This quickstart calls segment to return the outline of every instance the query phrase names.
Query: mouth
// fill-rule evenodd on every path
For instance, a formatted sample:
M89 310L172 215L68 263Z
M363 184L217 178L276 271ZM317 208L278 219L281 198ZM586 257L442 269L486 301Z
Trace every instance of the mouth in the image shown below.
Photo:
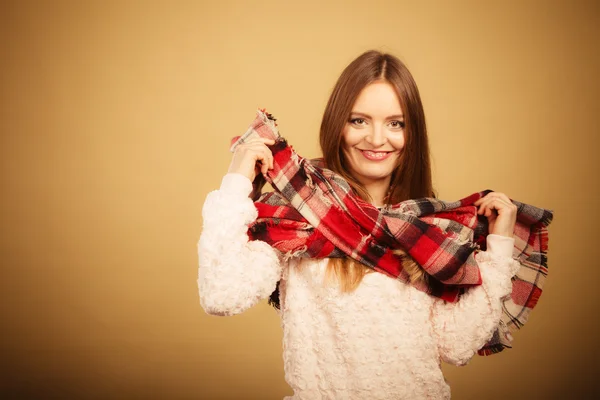
M374 161L380 161L385 159L389 157L389 155L393 153L390 151L376 151L368 150L356 149L360 151L363 156L369 160Z

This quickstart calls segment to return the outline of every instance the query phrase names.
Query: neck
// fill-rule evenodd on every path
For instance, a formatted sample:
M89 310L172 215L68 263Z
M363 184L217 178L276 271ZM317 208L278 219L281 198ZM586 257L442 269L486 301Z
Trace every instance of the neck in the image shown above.
M374 206L379 207L384 205L385 198L388 193L391 179L391 176L389 176L384 179L369 181L361 182L367 191L371 198L371 202Z

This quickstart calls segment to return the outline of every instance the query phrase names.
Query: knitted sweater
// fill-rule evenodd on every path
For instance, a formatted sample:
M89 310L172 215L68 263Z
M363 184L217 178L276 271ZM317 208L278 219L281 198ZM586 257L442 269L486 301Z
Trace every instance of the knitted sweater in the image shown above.
M357 289L350 293L341 293L336 284L324 283L327 259L284 259L265 242L248 240L247 225L257 218L257 212L249 195L252 189L251 181L241 174L229 173L224 176L220 189L209 193L202 207L203 229L198 243L199 265L198 284L201 306L209 315L236 315L269 297L280 279L281 325L283 329L283 354L286 380L294 391L294 395L285 399L450 399L450 389L442 374L441 361L463 366L491 337L500 320L503 298L511 293L511 278L521 265L512 259L513 238L490 234L487 238L487 251L479 252L476 256L482 275L482 285L469 288L457 303L448 303L380 273L367 274Z

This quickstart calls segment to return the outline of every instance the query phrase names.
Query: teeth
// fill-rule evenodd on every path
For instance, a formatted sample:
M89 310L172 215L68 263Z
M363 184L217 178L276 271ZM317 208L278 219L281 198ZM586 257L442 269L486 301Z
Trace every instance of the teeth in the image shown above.
M368 156L372 158L384 158L387 154L387 152L380 152L364 151L364 153Z

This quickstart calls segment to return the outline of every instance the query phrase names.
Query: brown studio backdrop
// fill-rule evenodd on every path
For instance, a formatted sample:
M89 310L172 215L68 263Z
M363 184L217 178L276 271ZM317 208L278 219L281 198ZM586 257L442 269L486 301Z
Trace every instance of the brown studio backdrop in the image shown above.
M550 228L549 281L529 324L515 336L514 349L488 358L475 357L465 368L443 366L455 399L575 398L594 393L597 357L596 334L598 263L596 255L598 140L599 7L597 2L501 2L389 1L312 3L282 2L133 2L3 2L0 8L2 215L2 370L0 377L1 398L196 399L277 399L291 393L283 378L280 325L276 313L263 303L241 315L229 318L210 317L200 309L196 286L197 262L196 244L201 231L201 205L207 193L217 188L230 160L229 138L245 131L257 107L266 107L279 118L280 129L301 155L318 156L317 133L325 102L340 71L358 54L372 48L389 51L405 61L417 80L424 101L431 141L435 186L441 198L452 200L485 188L505 192L515 199L555 210L555 220Z

